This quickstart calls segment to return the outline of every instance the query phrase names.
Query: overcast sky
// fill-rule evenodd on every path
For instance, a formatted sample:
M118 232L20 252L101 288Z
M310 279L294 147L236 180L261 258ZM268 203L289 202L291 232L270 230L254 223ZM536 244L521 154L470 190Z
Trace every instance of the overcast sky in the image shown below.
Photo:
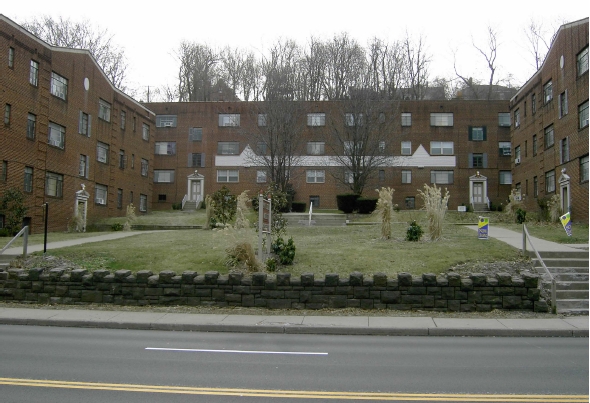
M563 21L569 22L589 17L588 0L508 0L482 1L450 0L446 1L342 0L310 0L282 1L256 0L246 1L226 0L222 2L180 1L175 0L147 2L102 0L98 2L74 0L29 0L24 3L17 1L3 1L0 12L18 23L42 15L60 16L78 21L87 20L113 34L115 43L124 48L128 60L127 81L130 88L157 87L166 84L175 84L178 67L175 52L182 40L194 41L221 48L228 45L263 52L279 38L292 38L303 46L311 36L327 39L345 31L363 46L374 36L391 41L403 39L406 31L412 36L425 38L428 52L432 55L431 76L453 77L453 51L457 52L458 68L467 75L486 79L485 60L474 51L472 40L484 48L488 25L499 33L498 63L500 76L513 75L515 84L521 85L534 73L533 60L524 30L531 20L542 22L547 30L551 31Z

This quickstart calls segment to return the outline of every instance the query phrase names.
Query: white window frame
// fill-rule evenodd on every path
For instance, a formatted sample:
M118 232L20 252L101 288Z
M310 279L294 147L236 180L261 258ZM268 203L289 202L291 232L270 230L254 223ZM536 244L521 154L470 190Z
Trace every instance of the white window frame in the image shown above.
M520 119L520 111L518 107L514 112L514 127L517 128L519 127L521 122Z
M434 127L452 127L454 124L454 117L453 113L448 113L439 112L435 113L431 113L430 116L430 125Z
M345 116L345 122L348 127L361 126L365 125L364 124L364 114L362 113L355 114L351 113L346 113ZM325 121L324 124L325 126Z
M579 173L580 178L580 182L588 182L589 180L589 167L588 163L589 161L589 157L590 156L586 155L582 157L580 157L580 175Z
M405 113L401 113L401 126L404 127L408 127L412 126L412 114L408 112L403 112Z
M65 148L65 127L49 121L48 130L48 143L49 145L63 149Z
M154 170L154 183L174 183L175 181L175 170Z
M325 113L308 113L307 116L307 126L319 127L320 126L325 126Z
M89 176L89 156L81 154L80 153L79 166L79 170L78 175L81 177L88 178Z
M325 142L313 141L307 143L307 155L324 155L325 153Z
M109 162L109 157L110 147L108 144L101 142L97 142L97 161L104 164L108 164Z
M267 181L267 172L264 170L257 170L256 182L259 183L266 183Z
M570 160L569 155L570 155L569 144L569 137L566 137L560 140L560 163L563 164L569 161Z
M14 66L14 62L15 50L13 47L9 47L8 60L8 66L9 68L13 68Z
M554 193L556 190L555 174L555 170L550 170L545 173L545 187L546 193Z
M240 125L240 114L219 114L218 121L219 128L220 127L239 127Z
M87 114L84 112L80 110L79 112L78 133L83 135L87 137L90 137L91 133L91 115Z
M568 110L568 92L566 89L564 92L560 93L558 100L558 111L559 117L560 119L567 115L569 111Z
M431 171L431 183L436 184L453 184L454 182L454 171L452 170L435 170Z
M142 125L142 139L146 141L149 141L150 135L150 126L144 123Z
M221 141L223 142L218 142L217 147L217 154L220 155L239 155L240 153L240 144L239 142L231 141Z
M103 205L107 205L108 191L108 186L106 185L98 184L98 182L95 186L95 196L94 200L96 204Z
M63 175L47 171L46 174L45 195L49 196L61 198L63 195Z
M36 136L36 115L31 113L28 113L27 120L27 138L31 140L34 140Z
M239 170L237 169L225 169L221 170L217 170L217 182L220 183L238 183L239 181Z
M177 115L157 115L156 118L156 127L160 128L163 127L177 127Z
M67 100L68 83L68 79L52 71L51 75L50 88L50 93L55 96L63 100Z
M549 80L548 82L543 85L543 92L544 104L546 104L550 102L553 98L553 93L552 80Z
M411 141L402 141L401 144L401 155L412 155L412 150Z
M499 173L499 184L502 185L511 185L512 183L512 172L509 170L500 170Z
M498 126L503 127L510 127L511 125L511 116L510 112L502 112L498 113Z
M554 140L555 136L553 123L544 129L544 149L546 149L550 148L554 146Z
M499 147L499 152L500 156L511 156L512 154L512 149L511 142L509 141L501 141L498 143Z
M586 128L589 124L589 111L588 106L589 104L587 99L586 101L578 106L579 124L579 129Z
M578 76L580 76L587 72L588 72L589 67L588 52L588 46L587 46L576 56L577 64L577 72Z
M258 114L257 121L259 127L266 127L267 125L267 115L265 114Z
M103 99L99 99L99 105L98 118L108 122L112 121L111 120L111 104Z
M24 192L29 193L33 192L33 177L34 169L33 167L25 166L24 175Z
M402 170L401 174L401 178L402 184L411 184L412 182L412 171L410 170Z
M191 127L189 130L189 140L194 142L198 141L202 141L203 129L202 127Z
M34 86L38 88L39 78L39 63L34 60L31 59L30 64L29 83Z
M311 169L313 170L306 170L306 183L325 183L325 170L315 170Z
M484 141L484 128L483 126L479 126L477 127L473 127L472 126L471 131L472 137L471 135L472 141Z
M146 177L148 176L149 170L149 163L147 159L142 158L141 161L141 176Z
M140 203L139 208L140 212L147 212L147 195L143 194L140 193Z
M434 141L430 142L430 155L454 155L454 142L444 141Z
M155 142L155 155L176 155L176 142L166 141L159 141Z

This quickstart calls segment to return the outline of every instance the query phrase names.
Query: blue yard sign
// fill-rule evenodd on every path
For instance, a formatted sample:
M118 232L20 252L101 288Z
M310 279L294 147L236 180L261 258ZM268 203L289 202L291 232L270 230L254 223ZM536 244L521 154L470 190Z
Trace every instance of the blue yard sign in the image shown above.
M486 240L488 239L489 229L489 218L487 217L481 217L480 215L478 225L478 239L482 239Z
M570 214L568 211L567 213L561 216L560 219L563 226L566 232L567 236L572 236L572 227L571 223Z

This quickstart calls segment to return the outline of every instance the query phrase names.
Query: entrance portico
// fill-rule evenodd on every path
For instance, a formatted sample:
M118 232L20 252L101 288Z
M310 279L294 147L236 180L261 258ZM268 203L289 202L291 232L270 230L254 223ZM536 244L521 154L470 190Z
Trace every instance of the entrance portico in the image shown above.
M204 185L204 176L200 174L195 169L195 172L187 177L187 192L186 201L195 203L195 209L203 201Z
M486 204L486 206L488 202L487 185L487 177L480 175L479 170L477 173L469 178L469 190L470 204L474 207L479 204Z

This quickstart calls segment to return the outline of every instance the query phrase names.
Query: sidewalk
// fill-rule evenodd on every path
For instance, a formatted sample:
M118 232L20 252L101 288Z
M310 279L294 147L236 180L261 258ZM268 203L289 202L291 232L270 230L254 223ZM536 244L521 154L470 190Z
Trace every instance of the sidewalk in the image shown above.
M589 317L578 317L547 319L465 319L426 317L314 316L235 315L115 311L104 311L77 309L58 310L46 309L6 308L0 306L0 325L25 325L147 330L264 333L349 335L424 336L458 336L519 337L589 337Z
M123 329L187 331L307 334L416 336L479 336L502 337L589 337L589 316L543 319L498 319L415 317L329 316L295 316L206 314L112 311L74 309L56 310L0 307L0 324ZM153 231L116 232L98 236L67 241L48 243L47 249L55 249L85 243L117 239ZM522 233L494 227L490 231L489 236L500 240L518 249L522 249ZM534 238L533 242L538 251L588 250L588 245L565 245ZM43 251L43 245L29 245L28 252ZM7 249L6 254L22 254L22 247ZM467 227L477 231L477 225Z

